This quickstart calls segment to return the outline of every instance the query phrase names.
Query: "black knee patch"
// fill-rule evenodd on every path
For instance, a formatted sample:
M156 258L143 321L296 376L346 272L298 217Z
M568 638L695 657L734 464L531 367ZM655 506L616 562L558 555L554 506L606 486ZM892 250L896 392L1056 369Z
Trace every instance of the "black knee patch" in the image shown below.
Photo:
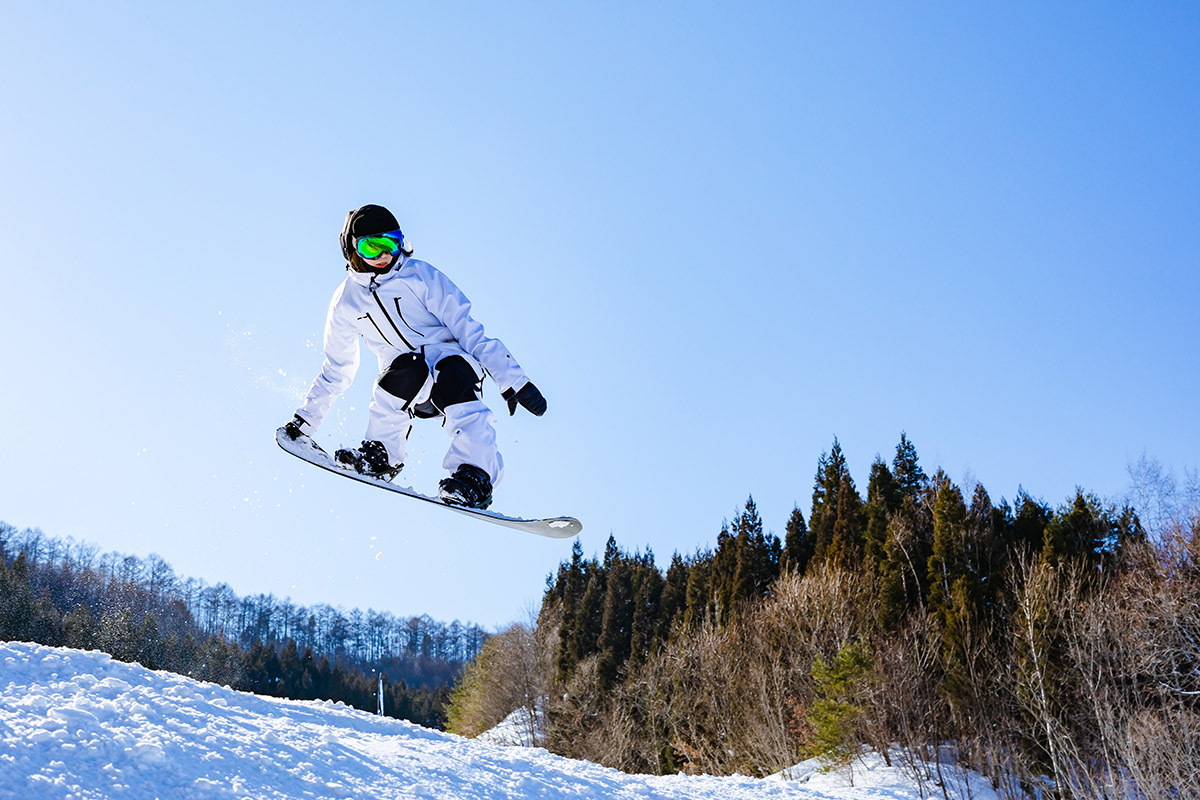
M414 352L397 357L378 378L379 387L410 404L414 400L424 384L429 374L429 368L420 353Z
M472 367L465 359L459 356L450 356L437 363L437 376L432 390L431 399L436 408L443 410L448 406L479 399L481 388L481 381Z

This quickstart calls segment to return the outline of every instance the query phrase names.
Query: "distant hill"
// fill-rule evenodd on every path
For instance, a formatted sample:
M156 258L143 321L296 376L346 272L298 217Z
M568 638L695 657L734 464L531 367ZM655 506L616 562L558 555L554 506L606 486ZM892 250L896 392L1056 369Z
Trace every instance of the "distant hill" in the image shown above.
M347 610L325 604L308 608L271 595L237 596L228 585L177 576L171 566L156 554L144 559L117 553L100 553L95 544L52 538L36 529L19 530L0 521L0 638L104 651L115 658L263 694L293 698L340 700L365 710L375 710L378 674L384 675L387 713L434 727L442 725L449 688L488 636L477 624L440 623L424 615L400 619L387 612Z

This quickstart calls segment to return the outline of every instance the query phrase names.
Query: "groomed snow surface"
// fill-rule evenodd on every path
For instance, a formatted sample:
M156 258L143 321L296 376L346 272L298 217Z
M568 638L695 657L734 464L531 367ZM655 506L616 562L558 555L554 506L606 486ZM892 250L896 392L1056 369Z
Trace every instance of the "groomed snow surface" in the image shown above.
M823 774L807 763L790 771L800 779L628 775L587 762L565 759L538 749L491 744L367 714L333 702L303 702L263 697L115 661L105 654L13 642L0 644L0 799L179 798L423 798L477 800L492 798L685 798L731 800L881 798L918 800L921 792L898 770L885 767L881 759L869 757L855 765L852 788L844 775ZM971 790L974 798L996 800L984 781L975 777Z

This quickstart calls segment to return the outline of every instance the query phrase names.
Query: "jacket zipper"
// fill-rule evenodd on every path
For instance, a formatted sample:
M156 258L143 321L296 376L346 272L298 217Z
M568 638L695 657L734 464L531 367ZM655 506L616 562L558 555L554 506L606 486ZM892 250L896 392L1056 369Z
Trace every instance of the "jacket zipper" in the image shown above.
M388 313L384 304L376 292L377 286L373 276L369 286L369 290L383 314L403 343L411 350L415 349L411 343L406 339L394 321ZM376 324L377 331L380 327ZM371 323L375 324L373 318ZM379 335L383 336L381 330ZM386 342L386 337L383 337Z

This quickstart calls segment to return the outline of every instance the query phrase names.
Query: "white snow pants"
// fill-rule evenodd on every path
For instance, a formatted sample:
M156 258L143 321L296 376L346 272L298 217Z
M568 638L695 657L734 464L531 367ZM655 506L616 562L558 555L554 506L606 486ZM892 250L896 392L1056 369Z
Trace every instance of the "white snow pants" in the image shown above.
M451 443L443 461L443 467L452 473L463 463L471 464L487 472L495 488L503 477L503 459L498 450L492 410L480 400L451 404L443 410L444 427L451 438ZM388 392L376 383L373 389L365 440L378 441L384 445L393 464L403 463L406 457L407 439L414 419L409 410L428 398L436 376L432 369L429 378L415 401L407 401Z

